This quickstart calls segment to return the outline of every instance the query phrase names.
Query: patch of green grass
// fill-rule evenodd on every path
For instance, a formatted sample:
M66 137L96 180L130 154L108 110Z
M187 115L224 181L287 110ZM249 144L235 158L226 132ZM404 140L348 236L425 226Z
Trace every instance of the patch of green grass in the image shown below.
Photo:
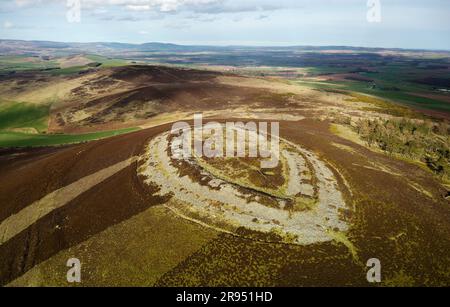
M128 128L119 130L98 132L93 133L81 134L31 134L16 132L10 132L6 131L0 132L0 147L32 147L51 146L80 143L91 141L128 133L139 130L139 128Z
M10 129L25 128L33 128L37 130L37 132L44 132L47 128L47 121L49 113L50 105L37 105L26 103L21 102L15 103L7 102L3 102L0 106L0 130Z
M85 66L75 66L71 67L59 69L51 70L48 73L54 76L69 75L81 72L85 70L87 70L91 67Z
M345 233L329 229L328 231L327 229L327 234L335 241L342 244L348 249L350 254L351 254L353 259L356 263L361 264L361 262L358 255L358 250L350 240Z
M419 80L431 75L437 78L446 78L447 72L438 70L422 69L414 66L408 62L394 62L387 65L378 65L374 71L362 71L358 73L361 76L373 80L373 82L363 82L351 80L315 81L298 79L297 81L303 85L307 85L317 89L339 89L352 92L357 92L379 97L390 101L417 109L438 111L441 112L450 112L450 105L446 102L413 94L416 93L436 93L435 86L417 83L413 80ZM311 67L305 68L310 76L325 76L329 74L348 73L354 73L356 66L343 67L322 66L318 67Z
M411 287L415 286L415 283L414 278L403 271L399 271L394 274L395 275L387 279L383 282L383 285L387 287Z
M447 103L428 98L416 96L402 92L385 92L377 91L377 96L381 97L400 102L406 105L409 105L416 108L439 111L450 112L450 105Z
M419 113L416 113L409 108L401 105L392 103L388 101L383 100L373 96L369 96L354 92L348 93L352 98L347 99L347 101L360 102L366 103L371 105L374 107L370 107L362 108L368 111L374 111L401 117L405 117L414 118L421 117Z
M129 64L126 60L110 58L98 55L88 55L85 57L89 59L92 61L97 62L102 64L101 67L106 67L104 68L112 67L123 66Z
M102 64L98 67L104 68L124 66L129 64L127 61L118 59L113 59L101 56L95 55L87 55L86 58L96 63ZM74 74L89 70L93 68L90 64L87 65L77 66L59 69L51 70L49 72L50 74L55 76L68 75Z
M54 61L46 61L39 58L33 58L26 56L0 56L0 71L6 72L15 71L35 70L50 69L59 67L58 63Z
M297 80L296 82L302 85L305 85L320 90L337 90L351 92L356 92L379 97L394 103L399 104L417 109L430 110L445 112L450 112L450 106L448 103L429 98L417 96L410 93L410 89L386 90L375 88L371 88L369 84L365 82L349 81L334 81L330 82L326 81L307 81Z
M308 67L306 68L307 72L311 75L318 75L331 74L342 73L346 73L350 70L349 69L348 67L341 67L323 66L320 66L316 67Z

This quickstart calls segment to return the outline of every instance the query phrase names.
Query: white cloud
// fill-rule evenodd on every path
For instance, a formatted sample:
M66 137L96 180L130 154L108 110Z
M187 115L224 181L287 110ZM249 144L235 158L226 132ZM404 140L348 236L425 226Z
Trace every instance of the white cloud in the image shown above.
M181 6L188 6L190 5L195 6L216 3L222 2L222 0L81 0L83 4L87 5L87 7L91 7L100 6L110 5L123 6L130 10L137 11L145 11L153 9L163 12L170 12L178 10ZM19 1L29 1L27 0L16 0Z
M32 1L30 0L15 0L15 3L18 4L16 5L20 7L28 5L32 3Z
M148 11L163 12L190 11L209 14L229 13L233 13L257 11L268 11L280 8L284 4L290 3L301 0L244 0L246 1L238 0L79 0L83 10L100 10L110 6L120 7L130 11ZM20 8L32 6L42 6L52 4L57 4L65 6L67 0L9 0Z
M126 5L127 9L134 11L146 11L151 9L152 8L148 5Z
M14 24L9 21L5 21L3 25L3 26L5 29L9 29L13 28Z
M52 2L50 1L57 2L54 0L14 0L15 4L20 7L23 7L32 5L36 5L38 4Z

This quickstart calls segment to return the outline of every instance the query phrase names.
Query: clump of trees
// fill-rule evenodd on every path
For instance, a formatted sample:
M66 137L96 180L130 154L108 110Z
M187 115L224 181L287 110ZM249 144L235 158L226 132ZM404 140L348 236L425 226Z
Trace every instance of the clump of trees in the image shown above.
M409 159L422 161L437 175L446 180L450 180L450 128L448 124L444 122L436 123L425 121L406 119L360 119L356 124L355 129L360 136L370 147L374 146L382 150L391 155L395 154Z

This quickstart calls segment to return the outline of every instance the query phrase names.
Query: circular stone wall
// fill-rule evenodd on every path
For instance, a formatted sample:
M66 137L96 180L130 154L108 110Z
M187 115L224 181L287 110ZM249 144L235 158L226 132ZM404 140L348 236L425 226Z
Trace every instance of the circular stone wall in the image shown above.
M332 233L345 231L349 228L341 213L346 207L335 176L328 166L312 152L292 143L280 138L280 162L276 168L267 170L259 168L259 159L243 158L212 158L194 157L183 159L174 159L171 150L173 142L180 141L168 132L156 137L147 145L145 153L140 159L139 175L143 176L146 184L150 184L159 188L158 194L162 196L172 196L166 206L181 217L211 228L236 235L268 242L280 242L298 244L309 244L333 240Z

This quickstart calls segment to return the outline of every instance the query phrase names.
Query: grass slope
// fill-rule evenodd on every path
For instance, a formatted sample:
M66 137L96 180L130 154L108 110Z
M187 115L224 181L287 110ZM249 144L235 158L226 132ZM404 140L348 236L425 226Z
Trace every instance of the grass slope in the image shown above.
M0 130L23 128L34 128L38 132L42 132L46 131L47 127L47 123L49 112L50 105L37 105L20 102L16 103L6 103L0 104Z
M31 134L16 132L0 132L0 147L29 147L50 146L79 143L106 138L131 132L139 130L138 128L128 128L119 130L98 132L85 134Z

